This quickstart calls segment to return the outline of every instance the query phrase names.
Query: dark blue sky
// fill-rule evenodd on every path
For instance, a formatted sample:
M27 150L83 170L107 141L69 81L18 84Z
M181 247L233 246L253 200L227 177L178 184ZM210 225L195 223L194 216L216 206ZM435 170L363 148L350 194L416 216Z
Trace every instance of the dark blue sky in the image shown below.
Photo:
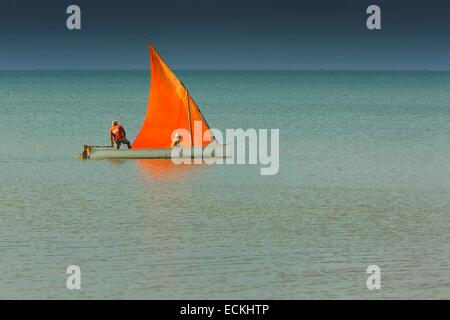
M450 70L450 1L439 0L427 1L398 0L382 1L350 0L239 0L177 0L145 1L43 0L25 1L2 0L0 4L0 69L148 69L148 54L143 36L147 34L166 61L175 69L371 69L394 70ZM66 6L77 3L82 9L82 31L69 31L66 27ZM370 31L366 28L366 9L369 4L378 4L382 10L382 30Z

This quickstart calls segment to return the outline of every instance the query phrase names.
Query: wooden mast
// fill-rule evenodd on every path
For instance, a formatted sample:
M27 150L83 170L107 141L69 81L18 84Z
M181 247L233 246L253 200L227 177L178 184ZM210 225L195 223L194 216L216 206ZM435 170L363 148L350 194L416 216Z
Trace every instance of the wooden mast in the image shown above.
M189 126L191 141L191 148L193 148L193 137L192 128L191 115L190 111L189 96L187 88L183 85L186 91L187 106L188 112L188 116Z

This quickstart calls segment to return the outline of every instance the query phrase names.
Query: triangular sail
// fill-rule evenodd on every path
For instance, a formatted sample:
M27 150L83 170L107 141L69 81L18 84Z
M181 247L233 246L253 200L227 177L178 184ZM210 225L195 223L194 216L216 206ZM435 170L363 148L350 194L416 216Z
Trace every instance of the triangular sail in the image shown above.
M200 111L185 87L177 78L150 43L149 43L151 74L150 94L149 99L147 113L141 129L136 138L132 147L136 149L147 148L170 148L173 136L173 131L177 129L187 129L193 136L201 134L204 139L192 138L194 146L205 146L209 144L210 140L210 135L205 133L209 128ZM191 132L194 128L195 121L201 121L201 132ZM192 146L190 139L185 139L180 141L182 146Z

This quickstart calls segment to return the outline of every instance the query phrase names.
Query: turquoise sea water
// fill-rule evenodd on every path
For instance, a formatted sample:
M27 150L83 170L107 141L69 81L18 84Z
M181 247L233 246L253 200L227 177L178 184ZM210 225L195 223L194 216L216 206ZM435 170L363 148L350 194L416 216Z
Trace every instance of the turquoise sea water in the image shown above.
M207 299L400 298L450 298L450 73L414 72L369 72L181 71L177 73L189 88L211 126L217 128L280 128L280 172L274 176L260 176L258 167L249 165L177 166L166 160L116 161L82 161L74 159L84 144L106 144L111 120L118 119L124 124L130 137L135 136L146 111L149 77L146 71L36 71L32 72L0 72L0 298L90 298ZM66 290L66 267L72 264L79 265L82 271L82 290ZM366 288L366 268L373 263L381 267L381 290L371 291Z

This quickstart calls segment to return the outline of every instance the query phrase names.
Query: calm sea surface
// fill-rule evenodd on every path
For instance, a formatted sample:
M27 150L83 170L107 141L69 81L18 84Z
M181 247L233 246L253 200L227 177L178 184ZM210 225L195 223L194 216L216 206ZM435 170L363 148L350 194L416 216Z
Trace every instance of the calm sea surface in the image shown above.
M85 144L107 144L110 121L118 118L125 126L130 138L134 138L145 115L149 84L148 71L39 71L33 72L0 72L0 298L150 298L284 299L323 298L450 298L450 73L410 72L294 72L181 71L177 73L189 88L211 126L215 128L280 128L280 172L274 176L260 176L257 165L175 166L169 160L89 161L75 160ZM66 290L66 267L72 264L79 265L82 271L82 290ZM366 286L366 268L373 263L381 267L381 290L369 291Z

